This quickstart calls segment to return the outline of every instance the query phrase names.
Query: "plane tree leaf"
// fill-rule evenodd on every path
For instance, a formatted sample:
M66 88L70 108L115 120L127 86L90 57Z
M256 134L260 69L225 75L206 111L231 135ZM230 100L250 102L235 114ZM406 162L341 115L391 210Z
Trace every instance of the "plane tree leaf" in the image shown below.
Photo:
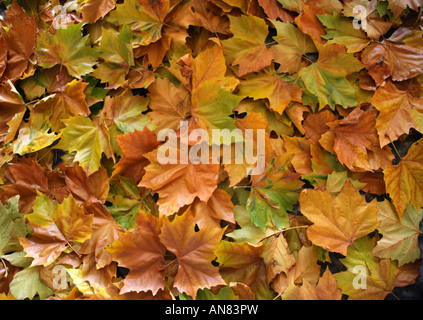
M28 256L34 258L31 266L46 266L54 262L66 248L74 249L73 242L81 243L90 238L92 234L92 226L93 216L84 214L84 209L79 206L71 195L64 199L63 203L53 202L47 195L39 194L34 203L34 212L26 216L30 225L35 232L26 238L20 238L20 242Z
M378 230L383 235L382 239L378 241L377 246L373 249L373 254L380 258L388 258L392 260L398 260L399 266L412 262L413 262L420 257L420 250L418 244L418 237L420 233L419 224L423 216L410 205L407 206L401 218L399 216L396 212L394 206L386 200L383 202L378 204L378 219L380 223Z
M314 223L307 231L308 237L314 244L322 247L329 251L336 252L346 255L348 247L353 245L354 241L368 234L376 229L380 223L377 220L377 207L375 203L366 203L365 199L354 188L350 182L347 182L341 192L335 198L328 191L311 190L307 190L302 193L300 197L300 201L301 211L308 219ZM314 203L319 203L319 208L314 207Z
M78 78L92 72L97 60L99 53L89 45L89 36L83 36L81 31L82 23L79 24L70 25L65 29L57 29L55 36L48 32L41 33L37 40L37 45L36 54L39 65L44 68L50 68L56 65L61 65L65 67L71 76Z
M222 41L223 50L228 63L232 65L239 66L238 75L242 76L249 73L259 71L270 64L274 58L272 53L267 47L265 42L268 32L267 26L264 20L250 15L244 15L240 17L230 17L230 29L234 36L227 40Z

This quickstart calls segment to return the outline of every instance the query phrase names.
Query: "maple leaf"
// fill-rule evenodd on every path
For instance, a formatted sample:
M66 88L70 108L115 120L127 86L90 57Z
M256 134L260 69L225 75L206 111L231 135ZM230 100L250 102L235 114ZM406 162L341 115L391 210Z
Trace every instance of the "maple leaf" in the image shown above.
M93 216L85 214L83 208L79 207L72 196L65 198L61 204L52 201L45 195L39 193L34 204L34 212L26 216L29 222L30 226L34 229L34 233L28 238L20 238L19 240L28 256L34 258L31 266L41 265L46 266L54 262L67 247L73 248L72 242L82 243L91 237Z
M320 267L317 262L319 258L319 251L316 246L304 247L299 250L296 258L295 265L290 268L287 272L283 272L277 275L277 277L272 281L271 285L274 290L280 294L284 294L287 288L300 285L305 282L308 282L310 288L318 282L321 271L320 272Z
M104 106L99 115L104 118L106 124L110 131L112 126L113 126L117 129L118 133L122 134L130 132L134 132L134 130L142 131L146 126L150 129L155 128L148 122L150 122L149 118L143 114L148 108L149 99L137 95L133 95L131 91L126 91L124 94L118 95L112 97L108 96L104 99Z
M203 228L196 232L195 229L194 218L190 213L186 213L181 216L176 216L172 222L166 219L163 223L160 236L160 240L167 248L175 254L178 265L178 270L174 281L174 285L180 292L184 292L196 299L197 289L208 288L220 285L225 285L226 283L219 274L218 268L212 265L211 261L215 258L214 252L218 247L224 231L218 228Z
M105 202L109 191L109 181L106 169L101 167L100 170L89 175L84 171L82 167L76 164L72 167L66 167L61 164L60 166L62 171L65 175L66 188L71 192L74 198L78 203L91 202L95 202L99 201L103 203Z
M347 182L339 195L334 198L328 191L311 190L307 190L300 194L300 200L301 211L308 219L314 223L307 231L308 238L315 244L322 247L331 252L338 252L344 255L347 255L347 249L357 239L368 234L376 229L379 224L377 220L377 208L375 202L367 204L364 198L354 188L350 182ZM319 207L314 206L319 202Z
M298 86L294 84L290 84L283 80L283 78L274 73L270 69L266 68L263 73L248 75L244 77L246 80L241 82L238 86L238 94L245 97L249 96L255 99L268 99L270 103L270 109L280 114L282 114L286 108L290 105L292 101L302 102L302 89Z
M330 128L327 124L338 119L330 110L322 110L317 113L309 114L303 122L304 132L305 137L308 142L315 145L319 145L319 141L322 135L327 132Z
M392 205L386 200L378 204L378 220L380 220L380 224L378 228L379 232L382 233L383 237L377 244L373 251L374 255L380 258L388 258L392 260L398 260L398 265L401 266L407 263L413 262L420 257L420 250L418 244L418 237L420 233L419 224L423 216L410 205L407 206L401 218L399 216Z
M4 60L5 58L4 65L0 74L2 82L7 79L14 82L23 75L30 64L30 58L36 48L37 32L37 26L34 17L28 16L24 9L19 5L17 1L14 1L7 11L5 19L2 21L1 26L0 33L2 41L2 49L5 53Z
M195 217L195 220L199 227L201 228L209 226L220 227L221 220L233 223L235 223L234 214L233 212L234 206L231 200L231 197L228 193L221 189L216 189L206 203L196 198L189 208L189 212Z
M325 15L319 15L317 16L320 21L326 28L326 35L321 37L330 41L327 43L344 45L348 48L347 53L353 53L362 51L371 41L368 38L364 31L360 29L355 29L350 20L342 17L335 13L331 16Z
M284 146L288 153L293 155L291 162L296 172L300 173L302 176L306 176L312 173L311 165L311 161L310 148L305 138L293 137L283 136Z
M28 231L25 223L25 219L19 212L18 204L19 196L14 197L9 199L5 205L0 204L0 227L1 231L0 242L0 255L2 258L5 254L16 251L20 251L22 248L19 242L18 237L25 237Z
M84 206L87 215L93 215L92 236L81 245L79 252L84 254L93 253L96 260L100 268L111 263L106 258L107 263L97 261L99 260L105 260L104 255L106 254L102 250L115 241L123 234L124 230L113 218L109 211L104 206L99 203L93 203Z
M255 186L251 191L247 204L247 211L248 211L252 221L263 230L265 230L266 226L273 225L277 228L286 227L290 226L287 212L298 200L299 195L298 191L301 187L303 183L294 176L287 176L278 181L267 185L264 182L260 185Z
M288 247L288 243L282 235L270 237L265 243L265 248L263 254L262 253L263 260L267 267L267 280L269 284L278 274L283 272L287 273L290 268L295 264L295 258L291 253Z
M239 205L234 207L234 214L237 225L239 225L240 228L226 234L229 238L230 237L235 240L236 243L248 242L252 244L258 244L264 239L273 235L281 231L281 229L277 229L273 227L267 227L264 232L252 222L248 213L245 207Z
M335 103L344 106L356 106L358 103L354 89L345 77L351 73L360 71L364 67L352 54L346 54L344 47L339 45L325 45L319 49L319 57L318 61L305 68L301 69L299 75L307 89L318 98L321 110L328 104L333 110Z
M327 268L322 277L321 276L316 287L316 291L318 299L321 300L341 300L342 296L341 292L338 287L336 279L330 271L329 268L328 270Z
M391 196L394 205L399 216L402 217L402 216L407 205L409 203L418 211L423 205L423 199L422 195L423 185L423 176L422 165L423 161L422 154L422 148L421 141L419 141L412 145L407 154L397 165L388 165L384 172L385 181L387 193Z
M309 3L307 4L302 4L300 15L295 18L295 22L303 33L308 35L317 43L325 43L326 41L322 37L325 33L325 29L316 16L326 13L321 7L319 7L314 3Z
M14 297L18 299L27 299L25 298L33 299L35 295L38 295L40 299L44 299L53 294L53 290L52 290L41 280L39 272L40 267L37 266L33 267L24 269L15 274L14 278L10 284L10 290Z
M133 52L131 43L132 33L128 26L124 25L119 33L103 28L100 44L98 48L101 57L104 61L100 64L97 67L91 75L102 80L100 81L108 84L107 89L115 89L124 85L126 76L127 76L131 67L135 65Z
M8 85L2 83L0 86L0 141L6 141L10 142L13 138L16 132L13 132L8 138L8 133L10 129L10 124L12 120L17 114L25 112L26 108L22 98L19 93Z
M229 176L230 184L231 187L239 183L242 179L251 174L251 172L254 168L258 168L264 164L262 162L269 160L270 146L269 138L266 133L264 136L264 159L259 159L258 157L253 161L247 161L245 152L242 145L240 146L239 142L235 140L230 147L231 147L231 161L225 161L224 167ZM236 125L243 133L244 144L252 145L253 150L253 154L258 155L258 148L257 147L259 142L258 135L259 130L265 130L268 125L262 114L254 112L252 112L244 118L236 120ZM253 130L253 136L246 136L246 130ZM225 145L222 147L225 148L229 146ZM226 152L224 148L222 152Z
M116 10L112 11L107 19L112 23L117 23L121 25L128 25L134 33L136 37L135 42L136 44L144 46L154 42L161 38L161 31L167 14L171 11L172 7L171 2L168 0L153 1L149 0L128 0L123 3L116 5Z
M226 69L225 58L221 46L215 44L211 48L207 48L199 53L192 61L192 91L199 87L203 83L208 81L212 81L216 83L223 81L226 73Z
M276 0L258 0L259 4L263 9L266 14L269 18L270 19L275 20L278 18L285 22L289 21L290 22L294 21L293 20L293 15L288 11L284 9L283 8L281 4Z
M396 18L402 14L404 10L408 7L413 10L418 11L419 7L423 5L422 4L421 1L417 0L391 0L387 1L389 2L388 8L394 13L395 18Z
M115 8L115 1L113 0L88 0L83 6L81 10L83 16L83 20L88 23L93 23L97 21L99 19L105 16L107 13Z
M250 287L254 294L256 299L268 299L275 295L274 294L267 284L266 266L263 261L262 256L264 249L263 243L255 245L249 244L248 242L240 243L234 243L226 241L221 241L219 248L215 251L220 268L220 272L223 278L228 282L241 282Z
M190 162L187 164L180 163L176 164L160 164L157 157L158 149L143 156L151 162L145 169L146 172L139 185L145 187L150 188L155 192L159 194L159 198L158 202L160 214L166 215L170 215L176 212L185 205L191 204L197 196L203 203L208 201L217 187L217 182L219 167L217 164L201 164L197 165ZM180 159L180 150L177 150L178 154L178 159Z
M329 152L333 146L333 151L337 154L339 161L353 171L368 170L378 170L387 166L393 159L393 155L390 150L385 147L384 149L379 148L379 143L376 128L376 110L364 110L361 108L355 108L348 116L341 120L337 120L326 124L333 130L324 134L319 141ZM327 139L334 142L329 150L326 144Z
M58 64L65 66L70 75L79 78L93 71L92 67L96 64L99 53L97 51L89 46L87 42L89 36L83 37L81 31L82 23L73 25L69 25L66 29L58 29L55 35L45 32L41 33L37 39L37 45L36 54L39 66L43 68L50 68Z
M87 255L82 259L82 263L81 272L84 281L90 284L90 286L97 290L100 288L104 288L108 286L112 281L113 277L116 275L117 267L116 263L108 263L104 266L98 266L98 263L96 263L95 255L96 254L92 253Z
M92 173L97 171L100 166L100 161L103 152L109 158L114 158L114 154L111 148L109 133L103 121L98 121L94 122L89 118L81 116L76 116L64 121L66 125L62 132L63 133L60 142L54 147L57 149L62 149L71 152L76 152L75 157L75 161L78 161L81 167Z
M148 115L152 122L157 128L157 130L166 129L170 129L177 130L181 122L188 116L191 105L191 98L188 91L184 86L180 85L178 87L172 84L169 80L158 78L153 84L148 87L150 94L151 94L149 107L153 110Z
M190 5L191 9L188 11L191 17L189 19L193 20L188 23L195 26L201 26L213 33L220 33L230 35L229 26L229 20L227 16L220 14L219 10L212 1L206 1L206 2L199 0L193 0Z
M132 133L128 133L116 137L120 147L124 153L124 157L120 159L118 163L114 166L115 170L113 172L112 177L120 175L133 178L138 184L145 173L145 167L151 162L144 156L158 147L160 143L157 139L153 132L151 132L146 126L143 131L138 131L136 130Z
M146 291L151 290L154 295L160 290L164 288L164 256L166 249L160 241L159 236L163 221L151 215L142 212L137 216L136 225L136 231L129 230L117 240L107 247L107 251L112 255L113 259L120 265L131 269L124 281L124 285L121 290L121 294L132 291Z
M421 41L408 45L407 36L410 36L410 32L406 29L398 29L390 38L385 40L381 43L372 43L363 51L361 60L366 66L367 70L378 86L385 84L386 79L390 77L395 81L401 81L413 78L422 72L423 51L421 45Z
M62 201L62 195L67 195L66 191L61 191L64 185L59 186L57 189L53 187L52 182L54 179L54 174L46 172L46 169L34 161L27 161L29 162L16 163L9 167L11 174L10 180L13 183L4 185L2 187L4 194L7 198L17 195L19 195L19 208L22 213L29 213L37 196L38 191L48 195L54 195Z
M149 189L141 188L137 187L137 183L133 179L122 176L116 176L118 177L110 180L110 190L107 198L108 208L116 221L126 229L134 228L136 218L140 209L155 216L158 216L158 208Z
M341 260L348 270L334 275L343 294L348 295L349 299L354 300L358 299L373 300L383 300L396 287L402 287L413 283L418 275L418 270L419 266L416 264L409 264L399 267L397 263L388 259L382 259L372 256L372 251L378 239L374 238L364 237L354 242L354 248L352 245L348 250L347 257ZM366 289L354 288L353 284L353 280L357 275L353 269L357 266L362 266L366 273Z
M230 116L232 112L238 105L241 99L241 98L223 89L217 84L210 81L207 81L193 91L192 98L191 114L192 116L191 120L196 125L208 131L209 137L213 136L212 129L225 129L232 130L236 129L234 120Z
M271 47L270 49L274 55L275 61L280 64L277 72L286 72L291 74L297 72L300 68L303 56L317 51L315 46L310 37L301 32L299 29L292 24L288 23L284 23L277 21L272 21L277 31L277 36L273 37L278 44Z
M58 135L50 131L50 124L48 121L48 116L45 114L37 112L32 112L28 120L28 123L23 122L19 129L17 138L13 143L14 154L24 155L29 153L36 152L49 146L58 139L60 138L60 134Z
M91 112L87 103L84 91L90 83L74 79L66 84L62 92L48 96L39 101L34 107L34 111L37 113L42 113L51 114L49 117L49 122L51 122L51 127L54 132L58 132L63 126L62 120L65 120L78 115L88 116Z
M347 17L353 18L357 17L357 9L365 9L361 11L362 15L362 20L363 31L367 34L369 38L377 40L384 35L389 31L393 24L391 21L387 21L379 11L381 4L376 0L363 1L359 0L353 0L345 4L344 2L343 15Z
M296 11L294 12L300 13L302 9L302 4L300 0L277 0L283 7L284 8L291 11Z
M301 286L298 286L293 283L286 289L282 295L282 300L341 300L342 297L341 290L338 288L336 280L329 270L327 269L319 280L318 284L314 286L306 280L304 280Z
M423 99L413 96L410 91L403 91L398 89L392 82L388 82L384 87L380 87L375 93L372 99L372 103L380 112L376 121L376 127L378 131L381 148L391 142L397 140L402 134L408 134L411 128L413 128L421 132L423 131L423 122L420 120L423 116Z
M251 72L255 72L259 71L270 64L273 59L273 55L270 50L266 47L265 41L268 33L268 27L262 19L249 15L243 15L240 17L236 17L230 16L230 29L234 36L227 40L222 41L223 50L228 63L239 66L238 74L240 77Z

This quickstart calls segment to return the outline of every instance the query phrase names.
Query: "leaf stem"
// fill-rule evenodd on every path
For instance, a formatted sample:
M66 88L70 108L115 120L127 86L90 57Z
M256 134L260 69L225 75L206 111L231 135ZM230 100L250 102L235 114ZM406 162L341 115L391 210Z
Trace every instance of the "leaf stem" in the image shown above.
M1 261L4 266L5 270L5 273L4 278L7 278L8 276L8 268L5 263L3 259L1 257L0 259Z
M366 268L370 276L372 275L371 271L366 261L366 260L362 254L358 249L354 243L352 241L351 244L357 251L363 260L366 266Z
M284 229L271 234L265 237L260 240L261 241L265 240L273 236L282 234L283 233L287 231L291 231L292 230L308 228L310 226L303 225L305 226L299 226L287 228Z

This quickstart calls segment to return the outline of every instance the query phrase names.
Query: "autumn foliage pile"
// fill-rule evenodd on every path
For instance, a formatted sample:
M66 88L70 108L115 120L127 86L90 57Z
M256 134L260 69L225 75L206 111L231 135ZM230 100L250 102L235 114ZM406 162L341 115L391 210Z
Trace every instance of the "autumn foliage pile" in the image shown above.
M71 1L17 0L5 2L5 17L0 23L0 299L342 299L385 299L395 288L413 284L419 275L420 253L418 242L423 203L423 43L422 0L206 0L75 0ZM260 175L247 175L256 164L160 164L156 155L161 144L156 135L163 129L179 130L181 121L188 121L188 131L200 128L210 133L214 129L265 129L265 171ZM366 13L358 24L356 6ZM363 278L357 286L357 269Z

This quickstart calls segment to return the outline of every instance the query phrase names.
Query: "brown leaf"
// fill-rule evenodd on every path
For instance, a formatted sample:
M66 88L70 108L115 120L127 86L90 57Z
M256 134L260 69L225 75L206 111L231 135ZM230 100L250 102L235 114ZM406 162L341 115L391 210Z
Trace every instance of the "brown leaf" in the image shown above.
M167 249L173 252L179 265L177 273L175 278L174 285L180 292L185 292L195 300L198 289L209 288L214 286L226 284L220 275L217 267L213 266L211 262L215 257L214 252L218 247L224 231L218 228L203 228L196 232L195 229L194 218L190 213L186 213L181 216L176 216L172 222L166 219L164 222L161 230L160 239Z
M153 132L146 127L144 127L143 131L138 131L136 130L132 133L127 133L116 137L120 147L124 155L114 167L112 178L118 175L120 175L131 178L137 183L139 183L145 173L145 168L151 162L144 156L158 147L160 143L157 139Z
M216 189L208 201L204 202L196 198L190 207L189 210L193 215L197 224L201 228L209 226L212 226L216 228L220 228L221 221L226 221L235 224L234 213L233 211L234 205L231 200L231 197L228 193L221 189Z
M162 220L141 211L137 216L136 225L136 230L129 230L116 241L107 247L107 251L112 255L113 260L117 261L119 265L131 269L124 281L124 285L119 293L123 294L133 291L139 292L142 291L146 292L150 290L154 296L160 289L164 289L165 282L164 275L164 256L167 250L160 241L159 236L162 224Z
M81 10L83 18L83 21L89 23L93 23L97 21L99 19L105 16L107 13L115 8L115 1L113 0L88 0L84 5Z
M105 203L109 190L109 181L106 169L102 167L100 170L89 175L87 173L83 168L76 164L72 167L66 167L62 164L59 166L66 176L65 180L67 189L71 192L75 199L78 203L89 202L94 203L98 201Z

